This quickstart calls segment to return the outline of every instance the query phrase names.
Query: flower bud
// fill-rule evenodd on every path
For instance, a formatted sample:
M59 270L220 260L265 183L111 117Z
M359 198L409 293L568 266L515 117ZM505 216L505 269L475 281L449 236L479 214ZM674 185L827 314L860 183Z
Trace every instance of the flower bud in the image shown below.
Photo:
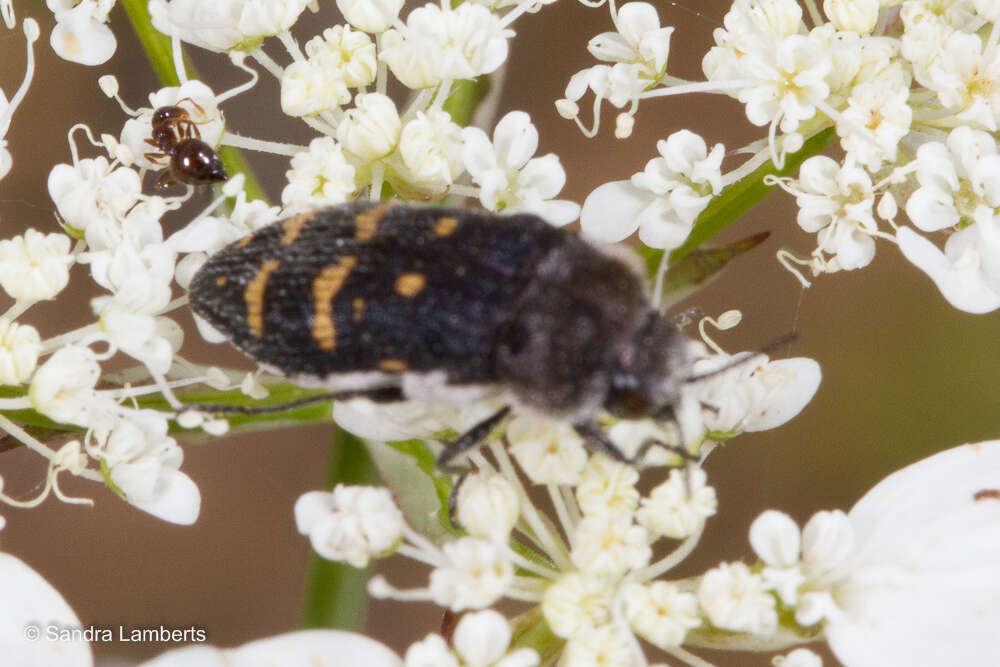
M478 537L496 537L505 539L515 524L519 515L518 498L516 490L503 476L478 474L469 477L461 484L457 496L457 520L472 535Z
M19 324L11 322L5 318L0 318L0 385L14 385L22 383L30 377L36 366L41 347L39 334L32 326Z
M850 31L863 34L870 33L877 23L880 4L878 0L824 0L823 9L833 25L839 30Z
M347 112L344 119L337 128L337 139L348 152L366 162L374 161L392 152L399 140L401 128L401 122L394 103L387 96L377 93L357 95L355 99L355 108Z

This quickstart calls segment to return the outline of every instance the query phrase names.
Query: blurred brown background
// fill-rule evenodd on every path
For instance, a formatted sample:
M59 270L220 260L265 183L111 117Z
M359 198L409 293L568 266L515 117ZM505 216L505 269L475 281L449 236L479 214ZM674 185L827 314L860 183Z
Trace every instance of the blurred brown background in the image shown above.
M770 229L772 239L686 303L713 315L734 307L744 311L744 325L715 338L730 351L757 348L795 329L800 337L782 356L811 356L822 364L825 379L815 399L797 419L777 431L745 435L711 456L706 467L720 497L720 514L710 522L701 545L677 575L694 574L721 561L751 557L745 534L750 521L765 508L780 508L802 521L819 509L848 508L879 479L908 463L953 445L1000 436L997 399L999 315L970 316L948 307L928 279L906 263L890 244L880 243L875 263L862 271L819 278L807 292L773 258L782 245L806 254L816 243L794 224L793 200L781 194L773 195L722 236L727 241ZM302 581L309 555L308 540L296 534L291 512L296 497L325 483L330 429L317 427L188 445L183 469L199 484L203 497L201 520L193 527L170 526L126 505L98 486L63 480L67 490L94 498L94 507L68 506L51 498L37 510L0 509L9 522L0 537L0 548L24 559L59 589L86 625L140 627L206 627L211 643L229 646L298 627ZM552 107L572 73L594 63L585 48L589 37L612 28L606 8L593 9L565 0L516 21L501 114L514 109L528 110L541 132L540 154L556 151L569 175L563 196L579 202L600 183L628 177L656 155L655 141L683 127L733 148L762 135L733 100L712 95L644 101L631 139L613 139L613 114L607 114L600 137L588 141ZM118 133L125 116L97 88L97 76L109 70L120 77L122 94L132 106L142 106L156 83L119 7L113 13L119 50L104 70L86 68L56 59L47 43L52 17L40 4L16 6L42 23L36 79L7 136L15 167L0 184L0 235L7 237L29 228L57 230L45 180L53 164L70 161L65 133L72 124L86 121L96 132ZM657 3L663 25L675 25L669 69L676 76L701 79L700 61L729 4L720 0ZM279 114L276 82L265 74L255 90L224 105L229 128L249 136L305 143L311 135L302 125ZM438 609L398 603L376 603L369 614L368 632L400 649L438 628ZM25 319L50 336L90 322L89 298L96 292L84 267L71 274L77 289L30 310ZM38 457L23 450L0 454L5 493L24 498L37 493L45 471ZM0 34L0 86L10 96L22 80L25 44L19 28ZM218 92L246 78L220 57L192 50L195 62ZM200 343L185 312L178 316L190 334L185 354L193 358L247 366L238 354ZM125 665L171 647L162 645L103 644L93 647L99 661L120 658ZM395 583L422 585L428 572L397 557L379 566ZM337 20L332 1L324 0L321 14L304 16L295 30L301 43ZM266 156L256 164L273 197L280 193L287 161ZM703 654L722 665L769 665L770 656ZM269 44L268 51L285 62L278 49Z

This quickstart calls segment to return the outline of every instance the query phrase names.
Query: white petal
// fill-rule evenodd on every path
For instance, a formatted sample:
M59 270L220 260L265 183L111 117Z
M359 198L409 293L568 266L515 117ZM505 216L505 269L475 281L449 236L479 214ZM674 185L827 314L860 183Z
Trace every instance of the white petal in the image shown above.
M662 198L655 198L651 205L646 207L639 215L639 239L647 246L664 249L672 249L680 246L690 234L692 222L681 219L677 211L672 208L668 199Z
M1000 624L1000 579L995 574L1000 557L1000 454L1000 440L960 446L935 455L888 476L864 496L848 514L862 546L851 576L851 584L838 599L845 613L827 622L826 635L833 651L841 661L854 667L901 665L1000 665L1000 642L996 642L996 631Z
M582 230L585 235L597 240L612 243L622 241L638 229L640 213L654 200L650 193L634 186L627 180L607 183L600 186L588 195L583 205L580 216Z
M1000 307L1000 295L985 282L978 270L963 270L954 264L931 242L907 227L902 227L896 232L900 250L904 256L932 279L947 301L957 308L966 312L981 314L993 311Z
M519 169L524 166L537 150L538 142L538 132L532 123L528 114L521 111L515 111L507 114L497 123L494 133L494 145L499 162L510 168Z
M581 207L574 202L565 200L549 200L533 204L524 206L523 209L529 211L538 215L554 226L563 226L577 219L580 215Z
M402 661L388 648L373 640L358 634L335 630L302 630L253 641L233 649L223 650L205 646L187 647L169 651L152 660L142 663L140 667L265 667L278 664L284 667L402 667Z
M426 404L418 402L401 403L388 406L380 406L364 398L345 401L335 401L333 409L333 419L340 426L353 434L365 439L380 442L391 442L426 436L433 431L433 427L429 427L428 418L433 422L434 413Z
M472 667L485 667L494 663L504 655L511 639L511 629L505 617L492 609L464 615L455 630L452 642L456 651L463 658L463 663Z
M466 168L474 178L478 179L484 174L498 168L496 155L493 146L485 132L478 128L464 128L462 132L462 159Z
M304 494L298 498L294 506L294 514L297 530L304 535L309 534L318 521L328 516L334 507L333 495L329 492L319 491L312 491Z
M588 43L587 47L591 54L597 59L609 62L629 62L635 59L637 55L632 47L622 36L614 32L606 32L593 37Z
M63 598L43 577L16 557L5 553L0 553L0 587L3 591L3 603L0 607L0 651L5 663L13 659L19 667L88 667L93 664L89 645L84 640L52 639L47 635L48 627L57 630L81 627L79 620ZM30 636L29 624L40 633L34 637Z
M657 30L660 28L658 15L653 5L643 2L631 2L621 6L618 15L618 26L621 34L629 43L637 45L645 33Z
M199 333L206 342L213 343L220 343L228 340L227 336L216 329L204 319L196 314L192 313L195 322Z
M104 64L116 51L116 39L107 25L92 18L87 3L81 3L75 9L57 14L57 22L50 36L50 44L57 55L67 60L89 66Z
M798 560L800 548L800 534L798 526L791 517L781 512L773 510L767 510L755 519L751 525L749 537L751 545L757 555L767 564L775 567L786 568L793 566Z
M574 102L580 99L585 93L589 84L590 74L589 70L583 70L574 74L570 79L565 90L565 94L566 98Z
M200 511L200 493L196 484L185 474L176 470L162 472L159 482L161 486L157 490L155 497L147 501L130 502L136 507L168 522L181 525L190 525L196 522Z
M846 514L840 510L818 512L811 517L802 530L802 559L809 576L821 576L843 563L853 550L855 542L854 529Z
M936 231L956 225L961 219L956 209L953 197L946 191L938 187L928 185L917 189L906 202L905 209L913 224L923 231L928 232Z
M544 156L531 159L525 164L518 177L519 182L525 184L542 199L549 199L557 195L562 189L566 181L566 175L556 154L551 153Z
M758 414L748 416L744 422L744 431L759 431L774 428L787 422L801 412L818 390L822 375L819 364L810 358L791 358L769 362L758 374L774 375L776 380L780 378L780 383L768 398L764 407Z

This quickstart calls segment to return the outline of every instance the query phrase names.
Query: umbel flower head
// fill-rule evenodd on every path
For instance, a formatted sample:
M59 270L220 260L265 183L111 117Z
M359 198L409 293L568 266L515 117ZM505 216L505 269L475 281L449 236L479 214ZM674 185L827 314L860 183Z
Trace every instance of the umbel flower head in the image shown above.
M445 546L447 567L479 575L461 583L439 568L431 577L449 578L452 594L465 587L464 602L436 600L457 610L472 602L470 592L494 590L473 605L486 606L499 595L540 602L542 617L531 611L516 621L545 625L535 642L514 649L507 621L494 610L464 612L450 642L435 633L409 647L400 663L372 640L330 635L331 647L342 641L349 655L369 655L377 664L434 665L538 665L540 652L561 651L561 665L605 664L626 667L648 664L636 637L673 655L687 655L682 644L774 647L822 637L847 667L893 664L993 664L998 658L993 635L1000 612L997 587L992 576L1000 549L1000 489L993 487L1000 467L1000 440L959 446L904 468L876 485L849 512L817 512L801 532L790 517L773 509L763 513L750 528L750 543L762 562L752 568L740 563L725 563L690 581L653 580L686 555L694 541L689 538L665 560L651 563L642 522L628 527L627 508L637 507L636 470L600 456L593 457L575 487L579 506L564 505L559 514L586 507L569 552L553 551L552 568L568 568L562 575L506 550L496 532L486 539L464 538ZM538 527L538 516L517 480L500 472L488 480L492 502L482 505L482 485L465 498L487 517L518 512L518 521ZM427 560L436 550L427 540L394 520L406 537L397 552ZM509 559L536 572L530 577L497 579L486 571ZM816 667L818 658L805 648L790 652L781 664ZM378 578L371 589L377 594L414 600L416 592L397 591ZM281 638L289 651L307 651L314 638ZM584 546L589 532L599 535L607 550L588 552ZM525 527L514 531L533 535L540 544L561 538ZM162 666L182 657L184 649L166 654L150 664ZM689 499L705 494L693 479ZM589 496L606 498L604 504L583 501ZM704 518L715 512L714 498ZM568 503L572 496L551 496ZM352 494L377 492L358 488ZM356 522L346 515L338 521Z

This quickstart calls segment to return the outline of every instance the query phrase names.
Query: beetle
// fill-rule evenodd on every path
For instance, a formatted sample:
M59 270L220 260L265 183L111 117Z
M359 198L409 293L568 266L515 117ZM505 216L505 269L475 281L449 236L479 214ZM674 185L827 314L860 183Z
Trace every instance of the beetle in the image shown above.
M263 367L303 386L326 388L337 399L362 396L381 402L421 399L461 400L478 391L502 386L512 399L509 404L447 445L438 462L443 466L483 440L515 408L567 420L590 447L619 460L628 460L597 424L603 410L620 418L672 418L692 363L687 341L671 320L651 305L642 276L623 257L530 214L501 215L466 209L423 207L389 203L357 202L296 215L258 230L212 255L192 278L189 301L195 313Z

